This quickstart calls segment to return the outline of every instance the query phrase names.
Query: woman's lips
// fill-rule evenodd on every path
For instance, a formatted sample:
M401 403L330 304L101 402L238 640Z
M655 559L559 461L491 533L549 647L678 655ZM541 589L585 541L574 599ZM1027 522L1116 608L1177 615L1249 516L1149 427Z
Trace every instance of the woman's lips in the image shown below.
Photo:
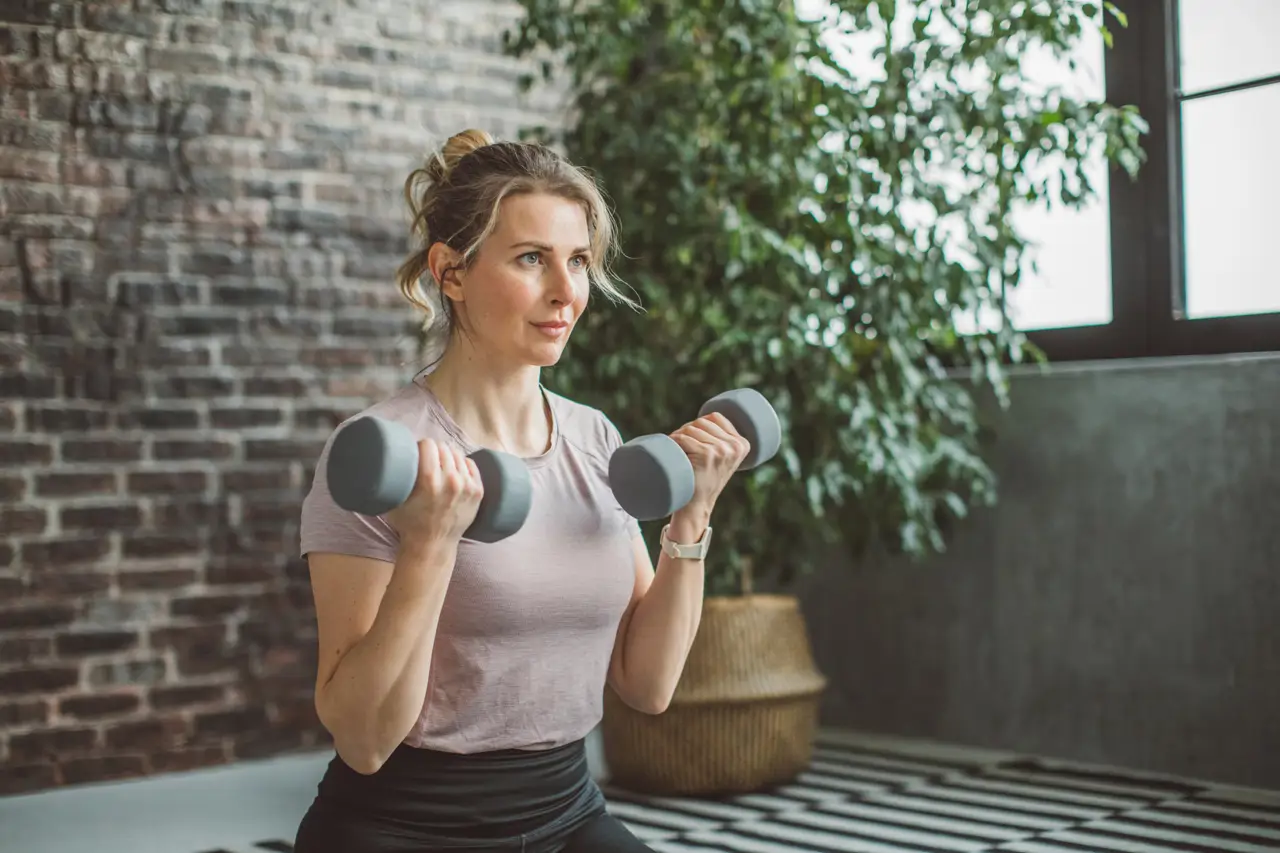
M563 334L569 327L568 322L557 321L548 323L534 323L534 327L551 337L557 337Z

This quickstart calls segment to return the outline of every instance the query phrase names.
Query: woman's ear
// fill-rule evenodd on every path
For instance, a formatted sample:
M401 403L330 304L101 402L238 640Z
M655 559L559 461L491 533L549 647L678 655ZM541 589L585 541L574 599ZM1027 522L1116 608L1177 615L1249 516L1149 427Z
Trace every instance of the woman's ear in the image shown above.
M443 243L437 242L432 245L428 251L428 265L430 273L444 296L454 301L464 301L459 273L462 268L462 258L460 254Z

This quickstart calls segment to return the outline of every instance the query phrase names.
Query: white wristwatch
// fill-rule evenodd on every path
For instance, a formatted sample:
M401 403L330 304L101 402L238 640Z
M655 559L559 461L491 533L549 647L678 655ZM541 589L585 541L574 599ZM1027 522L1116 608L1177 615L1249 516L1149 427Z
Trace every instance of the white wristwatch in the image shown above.
M712 528L708 526L698 542L690 544L675 543L668 538L669 523L662 528L660 540L662 551L673 558L700 560L704 559L708 551L712 532Z

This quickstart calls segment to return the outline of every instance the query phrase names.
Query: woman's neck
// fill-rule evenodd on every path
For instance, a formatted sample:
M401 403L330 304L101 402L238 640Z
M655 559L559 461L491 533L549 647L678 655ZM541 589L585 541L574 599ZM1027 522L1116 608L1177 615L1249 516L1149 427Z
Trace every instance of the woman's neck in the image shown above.
M496 369L464 351L464 347L450 346L435 368L423 380L472 443L524 457L538 456L549 449L551 435L551 420L540 387L540 367L527 365L507 370Z

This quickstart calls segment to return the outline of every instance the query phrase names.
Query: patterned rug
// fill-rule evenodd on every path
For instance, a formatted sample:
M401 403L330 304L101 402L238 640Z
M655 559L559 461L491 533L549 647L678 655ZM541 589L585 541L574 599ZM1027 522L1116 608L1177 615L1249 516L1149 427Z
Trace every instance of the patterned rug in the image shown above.
M710 799L665 798L641 795L605 786L612 812L659 853L730 851L751 853L989 853L1280 853L1280 793L1243 790L1020 757L975 758L944 748L873 745L835 733L821 734L809 769L792 783L763 793ZM289 842L265 840L245 850L205 850L198 853L292 853Z

